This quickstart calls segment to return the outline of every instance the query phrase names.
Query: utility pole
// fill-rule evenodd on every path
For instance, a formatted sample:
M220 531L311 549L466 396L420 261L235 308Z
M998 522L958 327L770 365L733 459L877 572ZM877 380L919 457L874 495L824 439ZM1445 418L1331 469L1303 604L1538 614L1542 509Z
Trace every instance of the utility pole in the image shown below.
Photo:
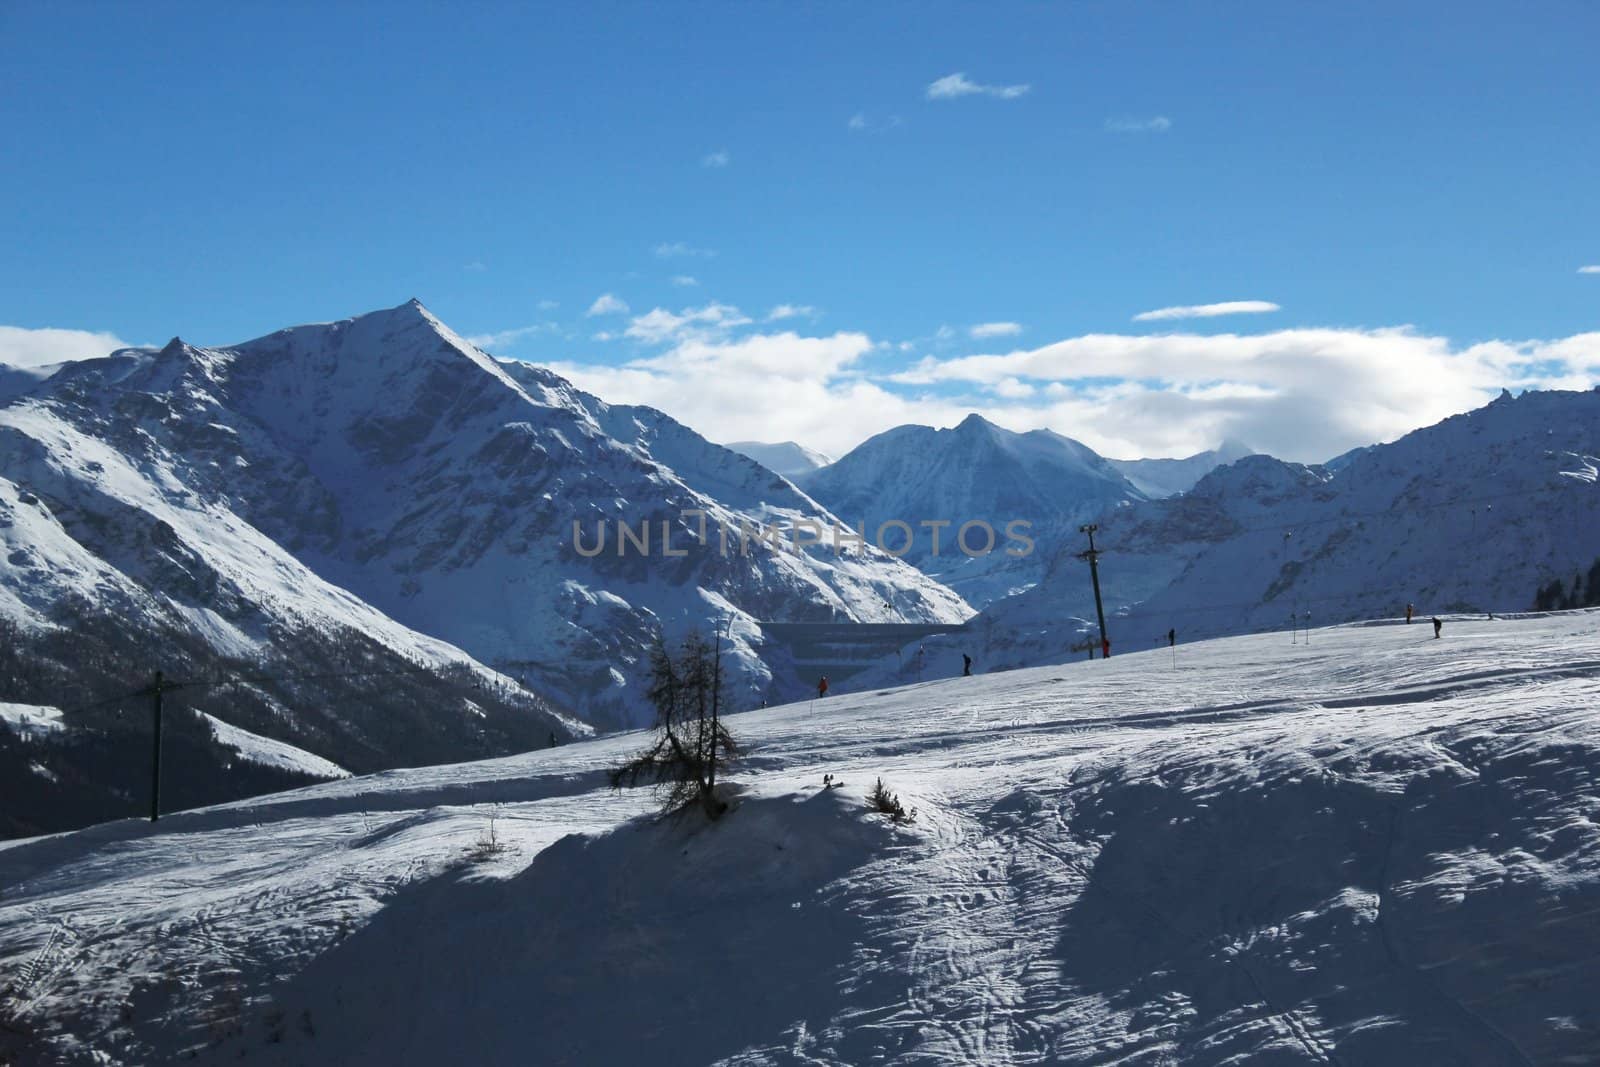
M708 780L708 791L712 792L713 801L716 777L716 763L719 740L719 709L722 674L720 666L721 644L731 630L732 617L730 613L722 630L717 633L713 669L712 715L711 741Z
M160 813L160 793L163 707L164 676L162 671L156 671L151 691L153 698L153 738L151 803L150 822L158 821Z
M1087 534L1089 541L1089 549L1078 554L1079 558L1087 559L1090 566L1101 643L1102 659L1109 656L1110 645L1107 636L1098 573L1097 560L1100 553L1095 547L1093 537L1099 526L1092 524L1080 525L1080 531Z

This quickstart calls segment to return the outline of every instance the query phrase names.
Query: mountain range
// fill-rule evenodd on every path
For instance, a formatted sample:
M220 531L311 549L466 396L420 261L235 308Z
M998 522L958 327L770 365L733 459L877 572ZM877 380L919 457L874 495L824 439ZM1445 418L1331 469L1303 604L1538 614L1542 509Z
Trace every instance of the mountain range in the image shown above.
M1449 613L1503 614L1527 611L1543 584L1588 572L1600 554L1600 392L1545 391L1503 396L1486 406L1343 457L1336 469L1251 455L1211 472L1181 496L1135 502L1103 513L1098 520L1099 578L1113 654L1165 644L1170 629L1180 642L1205 637L1307 626L1403 615L1408 603L1422 616ZM1099 637L1089 568L1070 545L1051 558L1038 585L988 606L963 634L923 641L927 677L956 672L966 652L986 671L1083 658ZM905 665L885 661L860 684L880 684L905 675Z

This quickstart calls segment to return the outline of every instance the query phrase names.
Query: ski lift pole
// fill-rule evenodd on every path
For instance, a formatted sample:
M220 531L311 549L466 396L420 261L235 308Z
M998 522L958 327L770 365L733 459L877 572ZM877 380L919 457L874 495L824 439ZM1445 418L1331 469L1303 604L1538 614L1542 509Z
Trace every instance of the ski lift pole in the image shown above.
M160 795L161 773L164 678L163 672L157 671L150 691L153 698L153 739L150 822L158 821L160 813Z
M1097 562L1100 551L1095 548L1093 536L1099 527L1095 524L1086 524L1079 527L1080 531L1087 534L1089 542L1089 549L1078 554L1080 558L1086 558L1090 565L1092 583L1095 600L1102 653L1102 658L1108 657L1110 645L1107 636L1098 572Z

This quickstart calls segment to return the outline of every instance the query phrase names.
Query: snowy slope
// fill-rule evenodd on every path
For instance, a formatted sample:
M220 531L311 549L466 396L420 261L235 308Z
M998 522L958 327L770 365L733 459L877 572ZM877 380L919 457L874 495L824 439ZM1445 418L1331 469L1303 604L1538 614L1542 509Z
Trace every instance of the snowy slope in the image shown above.
M632 822L649 798L605 789L601 771L640 742L629 734L501 760L352 779L146 824L129 821L0 848L0 1058L29 1063L227 1062L389 1064L393 1062L755 1064L1558 1064L1600 1059L1600 720L1600 612L1492 620L1449 619L1443 640L1395 621L1315 630L1309 645L1262 634L1120 657L851 695L734 716L733 728L748 746L740 804L719 824ZM862 794L879 775L919 816L897 828L863 809ZM843 789L822 791L824 771L843 777ZM484 849L492 818L502 852Z
M0 404L6 403L33 390L50 377L61 368L61 364L22 367L0 362Z
M1336 472L1253 455L1210 473L1186 494L1111 511L1100 519L1101 583L1114 653L1151 647L1173 628L1180 640L1288 627L1290 614L1319 623L1401 614L1409 602L1425 617L1440 611L1512 612L1529 609L1539 585L1588 570L1600 553L1600 392L1548 392L1503 398L1387 444L1353 452ZM1055 559L1038 587L987 608L962 638L928 640L929 677L951 673L964 650L985 670L1057 662L1085 655L1070 649L1096 626L1088 565L1068 551ZM861 685L895 677L888 663Z
M833 463L830 457L792 441L774 443L753 441L729 442L726 447L755 460L767 469L793 480Z
M1127 477L1141 492L1153 499L1174 495L1189 490L1204 476L1220 466L1225 466L1256 452L1247 445L1232 439L1223 442L1217 449L1205 451L1185 458L1156 458L1125 460L1112 459L1107 461Z
M737 530L740 519L781 524L827 513L771 472L648 409L609 406L540 368L498 362L466 343L414 301L342 322L301 326L238 345L206 350L175 339L162 350L125 352L70 367L0 413L0 471L83 517L49 573L90 600L101 597L138 608L136 619L177 611L221 648L246 652L278 614L337 620L424 659L421 634L500 666L595 723L626 722L642 714L637 669L652 636L734 615L730 661L744 704L773 694L773 672L758 657L758 619L960 620L971 613L959 596L882 554L846 556L753 550L748 559L704 549L669 559L658 548L662 522L671 525L679 552L694 522L679 513L691 508ZM174 533L187 561L175 567L126 542L127 527ZM0 568L0 599L57 601L66 593L32 586L30 576ZM654 556L619 555L616 524L647 521L657 541ZM574 550L574 523L593 540L601 522L612 529L606 552L590 560ZM185 584L177 605L146 603L159 580Z
M129 360L97 360L51 380L52 392L18 400L0 411L0 620L19 629L6 659L10 685L45 685L44 696L67 704L95 704L134 690L160 668L175 680L263 672L278 676L346 671L357 663L377 672L459 664L478 685L507 682L453 645L408 628L321 577L244 518L225 487L248 464L235 445L239 433L213 420L183 417L204 404L192 390L111 392L88 376L97 370L125 381L170 370L159 355L144 354L124 379ZM353 703L350 685L281 685L207 690L204 703L240 726L361 769L514 751L544 743L552 729L571 737L590 729L530 694L470 707L455 680L430 686L420 676L377 683L390 693ZM400 718L387 699L402 690L426 703ZM120 731L125 724L74 718L87 729Z
M230 724L210 714L202 713L217 741L235 751L240 759L250 762L329 779L348 777L350 772L332 762L283 742L259 735Z
M1076 525L1110 507L1145 496L1105 459L1080 443L1044 429L1021 434L1002 429L974 413L953 430L904 425L871 438L831 465L799 479L798 484L817 500L854 525L865 522L869 537L887 520L908 523L917 539L904 558L960 593L978 607L1037 582L1053 554L1076 535ZM960 525L979 520L989 523L998 535L995 550L975 558L963 553L955 542ZM1008 555L1006 549L1024 546L1005 537L1005 526L1013 520L1025 520L1036 546L1025 556ZM934 554L933 531L920 524L942 521L952 524L940 531L938 554ZM982 530L973 530L968 545L976 551L986 543ZM890 531L885 542L897 550L903 543L904 533Z

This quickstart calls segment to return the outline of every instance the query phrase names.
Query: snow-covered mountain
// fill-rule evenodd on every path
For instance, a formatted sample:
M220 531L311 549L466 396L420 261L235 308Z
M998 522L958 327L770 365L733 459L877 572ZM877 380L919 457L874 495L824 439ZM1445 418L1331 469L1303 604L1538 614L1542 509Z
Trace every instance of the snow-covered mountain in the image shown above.
M1186 491L1212 470L1255 453L1253 449L1239 441L1228 438L1217 449L1205 451L1185 458L1157 458L1126 460L1109 460L1110 464L1123 473L1135 486L1152 499L1170 496Z
M980 606L1035 584L1054 554L1078 538L1077 525L1110 507L1147 496L1106 460L1081 443L1047 430L1014 433L973 414L952 430L907 424L874 436L831 465L799 479L798 485L830 510L853 524L865 523L869 537L882 523L899 520L916 536L904 558ZM990 524L997 536L992 552L968 557L956 542L960 526L977 520ZM1006 537L1006 526L1016 519L1032 525L1016 528L1033 541L1031 550L1021 541ZM976 551L988 542L983 529L975 527L969 534L968 547ZM897 550L905 543L905 533L893 528L884 535L887 546ZM949 523L936 529L922 523Z
M1289 615L1330 622L1401 615L1409 602L1424 616L1440 612L1510 612L1530 609L1538 586L1588 570L1600 551L1600 392L1549 392L1503 396L1483 408L1413 432L1397 441L1351 452L1336 471L1253 455L1211 472L1185 494L1112 510L1099 519L1100 577L1114 654L1148 647L1174 628L1180 639L1289 627ZM1057 555L1039 586L985 610L964 636L928 640L934 673L951 673L960 650L976 656L983 670L1055 662L1084 655L1071 649L1096 627L1088 565L1070 552ZM885 681L881 671L861 684Z
M740 522L784 526L804 517L832 521L815 503L753 461L707 441L655 410L607 405L541 368L496 361L468 344L414 302L341 322L294 327L239 345L202 349L176 339L160 350L134 350L68 367L0 413L0 472L46 502L38 521L96 535L59 539L62 554L38 565L110 611L142 596L218 647L243 652L284 615L345 625L419 658L455 654L444 642L513 673L593 723L630 722L644 715L638 677L652 636L730 618L735 700L753 704L794 682L760 660L758 619L959 621L971 613L957 595L883 554L739 550ZM58 603L15 554L0 576L0 602ZM132 587L112 575L131 557L153 557ZM647 522L652 552L621 543L619 523L640 537ZM181 564L142 546L179 543ZM723 555L716 531L732 529L732 548ZM710 532L706 546L691 545L703 521ZM672 531L671 555L661 545L663 523ZM587 553L605 527L604 551Z
M5 791L0 836L55 830L149 809L150 696L136 696L159 672L182 689L167 696L165 810L278 789L318 777L525 750L592 732L591 728L449 644L397 622L321 576L244 517L254 463L266 468L282 459L260 445L261 428L225 409L204 386L209 359L177 343L162 352L131 352L67 366L0 411L0 696L17 710L0 736ZM14 742L46 721L56 726L24 755ZM290 496L286 507L306 506L309 521L317 517L305 496Z
M727 448L753 459L770 470L792 480L799 478L832 463L830 457L792 441L773 443L753 441L728 442Z
M718 822L653 819L647 790L610 791L603 772L639 747L638 735L613 736L509 758L339 781L147 824L123 821L64 836L0 845L0 1062L26 1064L252 1063L349 1066L405 1063L773 1065L1362 1065L1594 1064L1600 1051L1600 825L1595 816L1600 767L1600 611L1515 619L1448 620L1442 641L1404 624L1316 628L1309 645L1260 634L1073 664L845 695L731 716L730 727L759 757L732 771L734 808ZM918 817L901 826L868 809L863 798L880 777Z

